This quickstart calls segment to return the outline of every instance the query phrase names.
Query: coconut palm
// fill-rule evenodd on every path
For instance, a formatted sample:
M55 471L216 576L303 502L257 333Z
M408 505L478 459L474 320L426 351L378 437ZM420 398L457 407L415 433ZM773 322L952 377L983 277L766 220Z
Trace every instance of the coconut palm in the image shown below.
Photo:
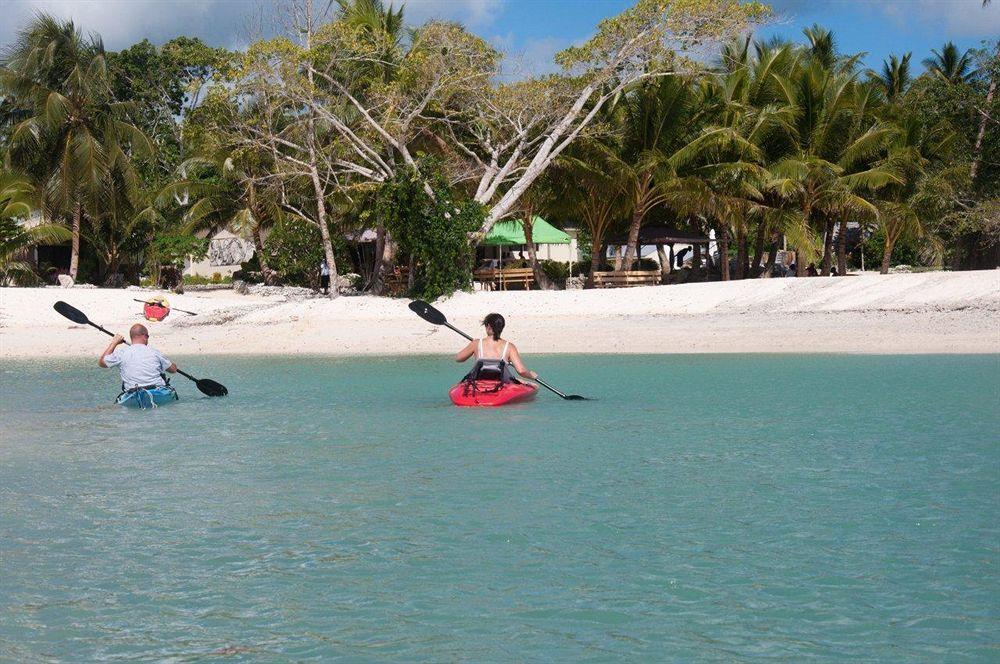
M869 70L869 77L879 83L888 102L892 104L899 103L912 82L912 76L910 72L910 61L912 54L908 52L900 58L892 54L889 59L884 61L881 73Z
M278 283L278 275L268 264L263 242L263 231L281 218L283 214L276 194L266 185L266 174L269 162L258 154L242 150L231 153L220 152L214 155L188 159L178 169L184 176L164 188L158 198L159 205L165 205L182 193L190 204L182 217L187 232L228 230L240 238L252 239L265 283L271 285Z
M940 51L932 49L933 57L924 59L922 64L933 74L952 84L969 82L976 74L973 64L972 57L968 50L961 54L954 42L948 41Z
M927 222L948 211L956 195L956 175L953 169L941 169L939 165L955 141L955 133L945 123L932 125L913 114L907 114L896 121L894 136L884 166L900 175L896 182L890 183L880 189L876 204L879 210L879 224L884 234L883 257L880 270L882 274L888 273L894 248L899 239L907 236L928 239Z
M713 110L710 104L706 103L703 87L678 75L644 81L623 97L610 112L611 121L619 128L619 134L614 140L601 143L606 153L606 162L627 194L631 209L626 253L623 264L624 270L630 270L637 256L639 230L647 214L655 207L665 202L669 182L677 176L696 154L691 148L691 141L695 140L702 150L710 149L712 145L727 138L722 132L700 136L699 131Z
M36 193L28 180L11 172L0 173L0 285L35 282L38 278L30 261L25 260L27 252L37 244L53 242L62 242L70 239L70 231L61 225L44 223L32 225L28 223L32 214L37 211L37 198Z
M85 216L100 216L107 191L103 189L109 174L114 169L129 171L132 156L152 153L152 144L144 134L126 120L127 106L112 100L102 44L97 37L85 37L71 21L61 21L43 13L35 18L6 52L0 65L0 96L6 96L12 101L1 122L10 130L9 161L34 177L38 184L42 208L50 218L69 219L72 230L71 277L76 278L78 272L81 226Z

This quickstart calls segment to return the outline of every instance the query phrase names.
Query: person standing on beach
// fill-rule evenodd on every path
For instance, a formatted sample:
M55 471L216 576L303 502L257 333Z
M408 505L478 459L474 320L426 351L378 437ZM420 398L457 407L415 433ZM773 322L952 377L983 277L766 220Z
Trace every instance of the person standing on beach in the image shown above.
M320 269L320 278L323 294L328 294L328 292L330 281L330 271L325 257L321 260Z
M98 365L102 368L119 367L123 390L158 387L167 385L164 372L177 373L177 365L167 359L160 351L148 346L149 333L146 327L140 324L135 324L129 330L131 345L124 345L124 337L116 334L99 358Z

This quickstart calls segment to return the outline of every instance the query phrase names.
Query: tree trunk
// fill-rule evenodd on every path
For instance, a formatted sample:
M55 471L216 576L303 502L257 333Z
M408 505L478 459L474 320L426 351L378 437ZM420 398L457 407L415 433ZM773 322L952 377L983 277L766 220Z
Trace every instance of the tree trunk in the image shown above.
M316 199L318 222L322 240L324 253L330 273L330 280L329 297L334 300L339 294L338 273L332 245L332 241L328 226L324 192L315 165L310 169L310 173ZM310 158L315 160L315 152L310 139Z
M991 78L985 104L985 108L980 110L980 124L973 150L973 156L970 171L970 179L973 185L977 174L981 153L982 144L986 129L987 121L987 116L990 111L993 98L996 91L997 83L996 78ZM1000 45L997 46L997 57L1000 57Z
M73 210L72 225L71 258L69 272L69 276L75 281L77 280L79 263L80 243L82 212L82 206L78 201L74 206Z
M748 275L749 278L758 278L761 274L761 263L763 258L764 248L764 235L763 228L759 228L754 241L754 252Z
M641 225L644 215L644 211L641 207L637 206L633 212L630 224L626 250L624 261L624 270L628 271L632 269L638 253L638 237ZM616 266L616 270L620 268Z
M397 247L390 234L383 224L379 224L376 229L375 262L373 279L371 287L372 294L380 295L384 293L387 275L393 270L397 251Z
M718 228L718 236L719 258L720 274L722 282L731 280L730 267L728 257L728 246L729 242L728 227L724 224L720 224ZM695 245L695 252L696 259L699 255L698 252L699 250L697 245Z
M547 276L542 269L537 259L536 250L533 240L533 222L527 220L534 218L527 214L522 224L529 256L529 262L531 266L536 283L540 290L555 290L556 286Z
M259 225L255 225L252 234L256 253L265 285L272 286L278 284L278 275L268 264L261 232Z
M747 240L745 230L741 223L737 227L737 244L736 279L741 280L746 277L746 273L747 255L748 251L747 246Z
M661 281L666 280L672 269L671 260L666 251L663 244L657 244L656 247L658 257L660 265L661 277Z
M890 266L892 252L894 247L895 239L887 232L884 247L884 251L880 271L881 274L888 274Z
M621 245L616 245L615 250L615 254L614 271L621 271L623 266L623 251Z
M844 276L847 274L846 244L847 238L847 224L846 219L842 218L839 222L838 227L837 254L838 276Z
M833 230L833 219L827 218L825 222L824 245L821 276L830 276L830 270L832 262L832 254L833 240L832 236Z
M592 288L594 284L594 279L593 274L595 270L599 271L602 264L601 257L602 259L603 244L602 239L594 234L591 239L591 267L585 285L586 288Z
M693 244L692 247L693 254L692 257L692 271L700 270L702 266L701 245L699 244Z
M777 255L779 242L778 236L776 234L773 238L763 270L761 274L761 278L771 278Z

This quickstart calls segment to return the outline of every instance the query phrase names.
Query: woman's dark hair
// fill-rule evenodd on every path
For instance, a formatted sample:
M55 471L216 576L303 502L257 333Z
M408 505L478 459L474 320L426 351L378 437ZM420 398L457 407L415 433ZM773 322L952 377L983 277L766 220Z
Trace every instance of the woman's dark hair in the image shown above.
M501 334L505 325L505 320L499 313L490 313L483 320L482 324L490 329L494 340L499 340Z

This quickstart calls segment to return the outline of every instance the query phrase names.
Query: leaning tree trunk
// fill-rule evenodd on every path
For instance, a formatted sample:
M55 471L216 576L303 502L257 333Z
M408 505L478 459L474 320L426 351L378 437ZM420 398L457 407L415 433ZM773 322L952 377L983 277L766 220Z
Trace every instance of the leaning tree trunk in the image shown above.
M323 188L317 170L315 166L309 169L316 199L318 222L322 240L323 248L330 274L329 298L334 299L339 295L338 274L331 238L327 221L327 215ZM315 160L315 151L311 140L309 144L310 158Z
M641 207L637 206L633 212L630 224L626 251L624 261L624 271L632 270L638 251L638 237L643 217L644 217L644 211ZM616 270L620 268L616 266Z
M657 254L660 265L661 281L665 281L669 275L672 269L671 261L665 249L663 244L657 244L656 246Z
M76 202L73 209L72 224L71 259L69 271L69 275L75 282L78 275L82 213L82 206L80 202Z
M621 246L615 246L615 254L614 271L621 271L623 267L623 252Z
M533 240L533 223L527 219L533 217L526 216L526 220L522 222L527 248L528 246L529 260L536 283L540 290L556 290L555 285L543 271L537 259L536 250Z
M831 218L827 218L825 222L824 245L824 250L821 276L830 276L830 270L832 262L832 254L833 240L832 236L833 228L833 222Z
M721 281L728 281L731 279L728 255L728 243L729 245L728 227L724 224L720 224L719 229L718 238L720 273ZM697 244L694 249L696 258L700 256Z
M252 234L256 253L257 251L258 260L265 285L273 286L278 284L278 273L269 267L259 225L254 227Z
M896 239L895 235L887 231L884 246L883 256L881 264L880 273L884 275L888 274L891 261L891 257Z
M846 229L847 222L842 218L838 224L837 255L838 276L845 276L847 272L846 245L847 234Z

